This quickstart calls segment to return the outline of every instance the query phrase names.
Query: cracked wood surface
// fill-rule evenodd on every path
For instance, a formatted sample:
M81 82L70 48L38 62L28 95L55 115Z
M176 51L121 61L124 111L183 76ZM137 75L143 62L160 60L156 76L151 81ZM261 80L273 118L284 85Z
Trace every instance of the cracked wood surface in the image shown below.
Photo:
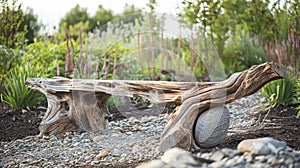
M169 148L174 147L179 147L187 150L191 150L193 148L197 148L193 135L193 130L195 126L195 122L198 116L203 112L207 110L212 107L228 103L240 98L253 94L270 81L282 78L285 76L285 69L276 65L272 63L266 63L256 66L252 66L251 68L241 72L233 74L230 78L226 80L221 82L217 82L207 87L203 88L194 88L185 92L182 97L182 103L169 117L169 121L161 137L161 141L160 148L162 152Z
M211 107L218 106L249 95L257 91L265 84L271 81L284 77L285 70L272 63L265 63L260 65L252 67L242 72L233 74L229 79L219 82L176 82L154 81L136 81L114 80L99 80L56 78L47 79L43 78L31 78L27 79L26 84L31 89L40 91L46 95L48 103L48 108L39 128L42 134L48 133L55 134L76 129L82 129L86 131L98 131L106 128L107 122L106 118L109 114L107 107L107 101L111 95L115 95L131 97L142 97L147 99L154 103L171 103L178 106L169 117L168 123L161 137L161 144L160 146L162 151L175 146L189 150L193 147L197 147L193 135L194 124L199 115Z

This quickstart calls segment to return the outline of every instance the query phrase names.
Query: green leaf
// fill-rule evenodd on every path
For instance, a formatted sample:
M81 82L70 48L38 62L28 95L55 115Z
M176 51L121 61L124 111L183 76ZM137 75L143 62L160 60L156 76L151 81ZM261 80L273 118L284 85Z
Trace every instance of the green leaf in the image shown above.
M26 87L25 82L27 77L39 77L39 74L31 69L29 64L26 64L26 65L14 68L9 75L9 79L8 77L4 85L5 90L6 90L4 94L1 94L1 100L5 103L9 105L13 108L20 110L21 109L28 109L35 108L38 103L45 99L44 95L38 92L32 90Z
M282 79L274 81L271 82L265 85L260 91L261 95L267 99L269 104L269 107L283 106L287 106L294 103L295 91L295 79L291 78L285 78L287 79Z

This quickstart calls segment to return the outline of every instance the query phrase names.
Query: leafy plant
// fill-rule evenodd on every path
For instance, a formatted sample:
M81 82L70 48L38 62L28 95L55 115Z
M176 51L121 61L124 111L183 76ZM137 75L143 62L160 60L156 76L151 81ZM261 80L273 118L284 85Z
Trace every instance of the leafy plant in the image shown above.
M267 98L267 99L269 103L268 107L271 108L278 106L286 106L291 104L294 103L295 99L294 92L295 92L295 88L296 80L293 78L285 78L287 79L282 79L270 82L263 87L260 92L263 97Z
M20 57L22 56L20 56L22 52L21 50L13 49L8 49L4 46L0 45L0 85L3 85L4 80L5 80L7 75L10 70L16 66L21 62Z
M5 46L8 48L13 48L22 46L25 40L25 35L27 32L27 28L23 29L25 30L20 30L21 26L21 25L24 21L24 20L21 8L21 4L18 4L17 0L12 0L14 1L10 2L7 0L1 0L0 3L1 7L0 16L0 44Z
M267 56L261 43L257 38L253 37L252 38L248 35L244 35L241 40L241 44L242 44L240 52L241 56L241 58L240 58L244 65L246 65L247 68L252 67L250 66L260 64L267 61L268 61Z
M35 108L38 103L45 99L43 95L39 92L34 91L26 87L25 82L28 77L36 77L40 76L40 74L32 69L31 69L29 64L27 64L24 66L15 67L11 72L4 85L5 91L2 95L1 93L1 98L2 102L6 103L11 106L11 107L19 110L22 109L26 109Z
M25 51L23 58L24 62L29 62L31 66L32 65L34 71L39 72L44 76L42 77L52 77L56 75L56 67L57 69L56 63L56 59L57 57L58 61L60 72L64 72L64 63L66 52L66 42L62 42L58 44L55 44L49 41L44 41L46 42L36 42L26 46ZM60 75L62 76L65 74L61 73Z

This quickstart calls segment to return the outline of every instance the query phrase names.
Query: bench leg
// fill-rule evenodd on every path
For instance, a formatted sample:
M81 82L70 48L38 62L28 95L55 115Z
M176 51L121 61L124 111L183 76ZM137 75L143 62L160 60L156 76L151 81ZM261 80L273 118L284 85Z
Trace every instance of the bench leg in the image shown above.
M106 118L109 116L109 112L107 108L107 104L108 100L111 95L104 93L87 92L83 91L73 91L73 101L75 109L74 113L75 113L74 118L82 129L86 130L84 131L94 132L106 129L108 122Z
M105 93L99 93L80 91L74 91L70 93L54 93L56 94L48 93L45 94L47 98L48 103L48 107L46 112L39 127L40 134L55 134L70 131L81 131L81 130L93 132L103 130L107 127L108 120L106 119L109 114L107 107L107 102L110 96Z
M46 112L39 127L40 133L40 135L45 134L55 134L68 131L75 130L80 130L78 125L72 118L72 114L73 116L75 107L74 109L72 98L72 94L70 93L58 93L54 94L46 92L47 101L48 103L48 107Z

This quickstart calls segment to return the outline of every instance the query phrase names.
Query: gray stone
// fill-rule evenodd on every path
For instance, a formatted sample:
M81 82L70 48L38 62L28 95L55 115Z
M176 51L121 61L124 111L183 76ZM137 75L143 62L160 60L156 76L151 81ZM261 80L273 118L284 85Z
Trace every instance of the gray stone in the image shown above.
M130 131L129 131L125 133L128 135L132 135L134 133Z
M72 145L75 147L76 147L80 146L80 142L76 142Z
M95 136L92 138L94 142L99 142L103 140L105 138L102 136Z
M264 164L259 162L254 163L251 167L256 168L264 168L268 167Z
M239 164L242 160L239 160L239 156L235 156L235 157L227 161L226 164L228 166L235 166Z
M241 142L239 144L237 148L240 152L244 152L257 155L266 155L272 153L272 152L276 154L277 150L284 148L288 145L287 144L286 142L277 140L269 137L264 137L266 138L250 139L244 140Z
M209 165L209 167L216 168L223 168L225 165L226 164L222 161L217 161L219 162L214 162Z
M230 117L228 109L224 106L216 106L218 107L213 107L202 113L197 119L194 134L196 143L201 147L211 147L216 145L222 142L224 139L227 133L229 127Z
M196 165L197 163L192 156L191 153L179 148L173 148L168 150L167 150L161 158L161 160L170 166L177 167L185 167L189 165Z
M108 125L113 126L118 126L117 122L113 121L112 121L108 123L110 124Z
M161 160L155 160L145 163L144 163L140 165L136 167L138 168L163 168L166 164Z
M260 156L256 156L255 159L256 160L262 163L263 163L267 160L266 156L262 155Z
M243 155L246 162L248 162L248 163L252 161L253 159L252 155L245 154L247 155Z
M139 120L134 117L130 117L129 119L129 123L135 124L139 124L141 122Z
M202 158L209 159L210 159L210 158L212 154L210 153L204 153L203 154L202 153L200 157Z
M268 163L272 163L272 161L276 159L276 156L272 155L267 155L266 158Z
M90 137L88 133L86 132L85 132L80 135L80 139L88 139Z
M126 155L128 154L124 153L120 155L122 156L120 157L124 158L128 156Z
M295 167L300 167L300 162L297 162L293 164L293 168L294 167L297 168Z
M225 155L220 151L216 151L218 152L213 153L211 157L209 158L212 160L217 161L221 161L224 157Z
M243 164L245 161L243 157L241 156L239 157L237 157L237 163L239 164Z
M289 158L284 161L284 162L288 164L291 164L295 161L291 158Z
M237 155L241 153L237 150L235 150L228 148L224 148L221 150L224 155L225 153L225 156L232 157L233 157Z
M124 130L120 127L114 127L113 130L119 132L123 131Z
M91 140L89 139L83 139L82 142L87 143L91 142Z

